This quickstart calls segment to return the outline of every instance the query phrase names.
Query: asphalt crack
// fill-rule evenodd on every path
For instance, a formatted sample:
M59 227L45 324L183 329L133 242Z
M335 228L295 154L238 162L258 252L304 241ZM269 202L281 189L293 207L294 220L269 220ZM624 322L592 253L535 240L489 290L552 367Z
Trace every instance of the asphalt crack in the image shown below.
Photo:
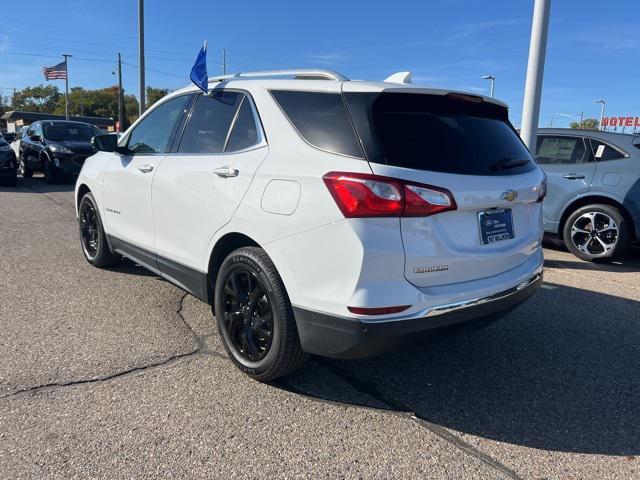
M217 356L223 356L222 354L213 350L204 350L204 338L197 335L186 320L183 314L184 300L189 294L185 292L180 298L178 302L178 308L175 312L191 334L196 344L195 348L187 352L177 353L161 360L144 365L133 367L107 375L89 378L87 379L71 380L64 382L52 382L33 386L17 390L6 395L0 396L0 400L26 394L52 390L64 387L69 387L104 382L124 377L174 363L189 357L200 354L205 354Z
M359 393L374 399L389 408L390 413L399 414L407 416L419 425L444 440L448 442L464 453L473 457L487 465L496 469L510 478L516 480L521 480L521 477L516 472L497 460L483 452L474 446L453 434L445 428L431 422L416 412L409 406L398 401L380 390L375 386L358 378L351 373L337 366L329 360L318 356L317 361L339 378L348 384Z

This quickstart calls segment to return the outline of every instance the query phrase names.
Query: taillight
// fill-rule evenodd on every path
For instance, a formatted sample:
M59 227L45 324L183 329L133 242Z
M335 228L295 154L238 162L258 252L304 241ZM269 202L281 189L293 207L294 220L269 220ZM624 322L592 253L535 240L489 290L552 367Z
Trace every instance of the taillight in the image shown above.
M369 217L427 216L449 210L456 210L456 205L452 195L448 190L436 187L370 174L339 172L330 172L323 177L325 183L338 206L346 218Z

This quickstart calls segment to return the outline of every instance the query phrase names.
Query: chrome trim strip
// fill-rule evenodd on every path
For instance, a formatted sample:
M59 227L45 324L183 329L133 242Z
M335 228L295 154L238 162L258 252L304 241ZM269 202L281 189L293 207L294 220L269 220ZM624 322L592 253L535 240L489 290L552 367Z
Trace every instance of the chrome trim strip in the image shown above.
M464 309L493 301L504 299L529 287L536 282L542 277L542 273L538 273L533 277L526 281L521 283L518 285L509 289L490 296L464 301L433 307L431 307L425 316L430 317L436 316Z
M428 307L414 314L389 318L373 318L364 316L350 317L329 313L294 304L293 306L317 313L347 320L360 322L372 325L404 321L437 316L495 301L505 299L530 287L543 277L542 267L539 267L538 272L532 277L516 286L489 296L447 304Z

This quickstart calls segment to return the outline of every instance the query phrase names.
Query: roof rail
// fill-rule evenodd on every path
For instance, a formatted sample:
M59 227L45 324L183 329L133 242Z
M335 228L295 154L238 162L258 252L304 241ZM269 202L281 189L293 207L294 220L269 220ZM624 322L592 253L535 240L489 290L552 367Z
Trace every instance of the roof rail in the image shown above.
M322 79L340 81L349 81L349 78L335 71L323 69L286 69L282 70L270 70L247 72L241 72L234 74L214 77L209 80L214 81L220 81L235 78L261 78L287 76L292 76L296 79Z

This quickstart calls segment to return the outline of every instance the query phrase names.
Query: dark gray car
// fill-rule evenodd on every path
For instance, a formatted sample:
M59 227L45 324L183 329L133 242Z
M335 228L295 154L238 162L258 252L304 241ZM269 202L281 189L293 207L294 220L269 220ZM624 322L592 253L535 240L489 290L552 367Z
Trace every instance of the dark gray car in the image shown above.
M587 130L563 129L539 129L535 158L548 176L548 193L544 203L544 227L546 232L557 235L572 253L583 260L609 259L624 253L630 242L640 240L640 135L624 134Z

